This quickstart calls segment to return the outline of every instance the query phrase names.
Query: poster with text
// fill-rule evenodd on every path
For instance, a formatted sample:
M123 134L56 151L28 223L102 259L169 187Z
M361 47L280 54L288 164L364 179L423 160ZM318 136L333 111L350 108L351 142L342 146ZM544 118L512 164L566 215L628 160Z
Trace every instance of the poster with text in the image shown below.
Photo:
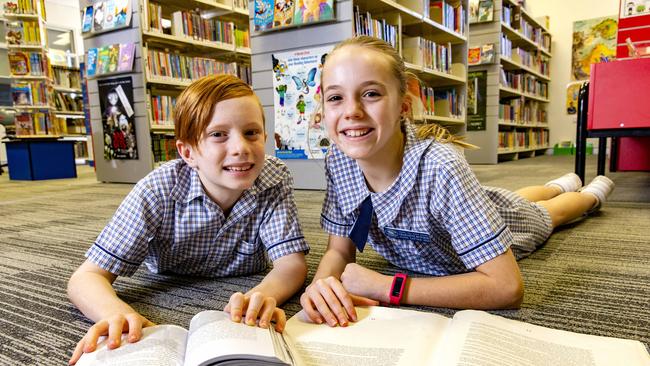
M320 105L322 98L320 87L320 76L324 59L333 47L319 47L301 50L272 54L273 76L275 143L276 156L283 159L323 159L330 144L326 134L325 127L321 122Z
M468 95L467 118L467 131L473 131L486 130L486 108L487 86L487 71L480 71L476 72L468 72L468 84L467 91Z
M613 60L616 55L616 41L618 26L618 21L615 15L579 21L574 22L573 31L572 64L571 80L584 80L589 79L591 64Z
M650 1L646 0L624 0L619 2L621 7L619 14L620 18L624 18L645 15L650 15Z
M135 114L133 108L133 86L131 77L124 77L112 79L98 80L98 91L100 103L103 133L104 157L105 160L121 159L138 159L138 154L136 141L135 120Z

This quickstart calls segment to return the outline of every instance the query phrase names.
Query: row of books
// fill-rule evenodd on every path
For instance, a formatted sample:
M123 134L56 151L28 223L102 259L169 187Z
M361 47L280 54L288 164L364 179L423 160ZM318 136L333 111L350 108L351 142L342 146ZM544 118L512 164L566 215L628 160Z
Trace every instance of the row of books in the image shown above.
M89 48L86 57L86 75L90 77L97 75L119 72L132 72L135 54L135 43L126 43L124 44L114 44L108 45L98 48Z
M12 51L8 53L8 57L11 75L16 76L49 76L49 64L47 55L41 52L34 52Z
M494 43L489 43L483 45L479 47L474 47L468 48L468 65L472 65L489 64L495 62L495 47Z
M355 5L354 10L354 30L356 35L364 35L371 36L382 39L390 44L397 49L397 26L389 24L385 19L374 19L370 13L371 12L360 12L359 7Z
M57 134L58 130L53 128L51 116L49 113L39 112L30 112L28 113L24 113L16 114L14 119L15 129L15 133L17 136L30 135L36 135Z
M176 146L176 140L175 136L166 134L152 134L151 136L153 157L154 157L154 162L163 162L175 159L179 157Z
M83 112L83 102L81 94L63 93L64 92L55 91L53 96L55 107L57 111L68 112Z
M428 14L425 14L428 18L461 35L465 35L467 30L465 25L466 21L466 9L460 1L453 4L441 0L439 1L430 1L428 9Z
M550 50L551 36L539 27L530 23L526 19L521 16L521 6L508 6L504 4L502 11L502 17L501 21L519 32L521 36L527 38L537 45L541 48L546 50Z
M130 24L131 13L130 0L104 0L102 1L95 1L92 5L85 8L82 24L82 33L86 33L93 32L98 33L126 27Z
M63 87L64 88L81 89L81 78L80 71L76 69L70 68L63 68L52 66L52 75L54 80L55 86Z
M152 125L165 126L174 126L173 117L173 112L175 108L177 98L173 96L163 95L151 95L150 100L151 121Z
M190 81L198 79L204 76L216 74L229 74L238 75L239 70L236 62L232 62L228 63L209 58L187 56L149 49L147 52L147 69L149 78L153 77L155 78L172 79L180 81Z
M30 15L38 14L38 9L45 9L44 0L16 0L16 2L8 1L4 3L4 12L7 14L32 14Z
M60 134L67 135L87 135L87 130L85 120L81 118L73 118L59 117L55 115L53 122L53 128L57 128ZM80 154L77 156L87 156L87 151L85 155Z
M12 98L14 106L48 106L48 96L51 92L51 86L45 81L21 81L21 82L12 82Z
M420 88L420 97L424 106L424 115L435 116L458 118L464 118L465 106L464 96L454 88L449 88L440 90L424 86Z
M193 39L230 44L235 44L240 47L244 47L244 44L249 44L248 39L242 39L249 34L245 31L240 30L240 42L237 44L235 34L236 26L234 22L228 21L223 21L217 18L207 19L201 18L200 13L196 11L176 11L171 14L171 35L178 37L185 37ZM151 30L157 32L164 33L166 29L163 29L160 19L154 18L151 23ZM157 8L161 8L159 4L150 3L150 7Z
M38 46L42 45L42 41L40 25L38 21L24 20L9 21L6 26L6 31L5 38L8 45L34 45Z
M498 134L499 149L504 150L542 148L549 146L549 134L548 130L542 129L534 129L536 130L518 131L500 131Z
M255 5L253 22L255 31L262 31L296 25L300 25L327 20L331 20L335 19L333 10L334 4L334 0L304 1L270 0L256 0Z
M510 50L510 52L502 53L502 55L510 59L516 63L520 64L529 68L537 72L542 75L548 76L550 73L549 65L550 67L550 61L547 57L540 54L536 52L527 51L519 47L515 47Z
M452 47L451 43L439 44L430 40L420 37L408 37L404 36L402 42L402 54L405 61L411 63L423 66L427 68L442 72L451 73L452 57Z
M532 100L526 100L522 97L519 98L509 99L508 100L502 99L499 105L499 120L508 121L506 122L521 124L526 124L547 123L547 113L544 107L539 102Z
M500 84L509 88L517 90L525 93L543 98L548 98L548 83L540 81L538 78L533 75L519 71L506 71L501 68Z

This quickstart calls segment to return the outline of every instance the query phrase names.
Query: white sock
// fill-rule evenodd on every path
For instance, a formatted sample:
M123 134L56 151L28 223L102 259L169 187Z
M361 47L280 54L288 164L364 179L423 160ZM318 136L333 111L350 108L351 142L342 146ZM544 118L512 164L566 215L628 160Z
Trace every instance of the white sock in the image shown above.
M600 207L606 200L609 195L613 190L615 186L614 182L610 179L605 176L597 176L586 186L579 191L582 193L589 193L596 197L597 201L590 211L592 212L600 208Z
M578 175L574 173L568 173L558 178L553 180L546 183L545 186L555 186L561 189L562 193L569 192L573 192L577 191L582 187L582 183Z

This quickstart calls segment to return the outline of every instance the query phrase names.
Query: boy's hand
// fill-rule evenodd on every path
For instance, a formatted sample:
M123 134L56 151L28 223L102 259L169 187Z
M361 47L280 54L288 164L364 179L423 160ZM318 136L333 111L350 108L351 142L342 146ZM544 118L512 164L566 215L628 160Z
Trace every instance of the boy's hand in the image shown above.
M155 324L136 312L122 314L122 313L115 314L99 321L89 328L86 334L78 343L69 361L69 365L74 365L84 353L89 353L95 351L99 336L107 336L107 349L114 349L120 347L122 332L128 332L128 343L138 342L142 335L142 328L153 326Z
M355 294L387 303L390 302L389 293L392 282L392 277L384 275L355 263L348 263L341 276L341 282L346 291Z
M265 295L260 292L254 292L248 296L240 292L231 295L229 302L223 310L231 314L231 320L235 322L240 322L244 317L246 325L255 326L257 322L261 328L268 328L272 321L275 321L275 329L279 332L283 332L286 322L286 316L283 310L276 307L277 302L275 298ZM259 323L256 321L259 317Z
M357 321L357 315L354 307L359 306L378 305L379 302L365 297L353 295L348 292L337 278L331 276L326 278L316 280L309 285L301 297L301 304L308 318L313 322L320 324L324 321L330 326L337 326L335 325L347 326L349 321Z

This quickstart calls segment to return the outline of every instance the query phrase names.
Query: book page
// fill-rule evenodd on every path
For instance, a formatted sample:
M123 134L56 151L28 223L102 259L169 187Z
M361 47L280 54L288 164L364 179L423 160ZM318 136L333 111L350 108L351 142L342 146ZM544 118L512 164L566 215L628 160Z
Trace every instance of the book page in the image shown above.
M122 339L122 345L118 348L110 351L107 347L106 337L102 337L101 342L98 346L96 351L91 353L85 353L76 364L78 366L182 366L183 362L187 331L181 327L173 325L159 325L142 329L143 336L138 342L132 343L127 343L127 333L123 334Z
M216 360L227 360L229 356L238 356L234 359L241 360L246 358L267 360L271 362L278 361L275 352L270 330L239 323L231 322L229 314L221 311L203 311L194 316L191 321L188 337L185 362L185 366L196 366L206 364Z
M330 327L325 324L314 324L303 321L305 315L301 312L292 317L288 322L284 332L285 338L291 349L297 365L312 366L350 366L401 365L408 366L429 364L434 350L451 320L438 314L384 307L356 307L359 320L346 327Z
M625 365L629 366L650 364L650 357L644 347L640 342L615 338L594 336L552 329L504 318L480 311L468 311L456 312L444 344L444 352L437 353L436 364L449 365L498 365L502 366L539 365L582 365L586 366Z

